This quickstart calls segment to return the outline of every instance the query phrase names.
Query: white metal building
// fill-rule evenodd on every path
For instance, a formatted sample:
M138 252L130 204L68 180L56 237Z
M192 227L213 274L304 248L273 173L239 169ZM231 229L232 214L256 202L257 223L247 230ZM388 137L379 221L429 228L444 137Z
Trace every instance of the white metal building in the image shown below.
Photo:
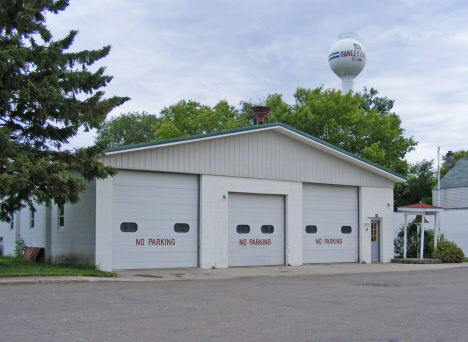
M40 238L27 240L33 229L16 222L18 228L3 224L0 231L5 241L21 234L29 246L46 247L46 255L55 256L67 253L79 254L93 260L103 270L181 267L222 268L233 266L266 265L301 265L305 263L390 261L393 256L393 186L406 180L401 176L283 124L277 123L197 136L119 147L106 151L103 162L120 170L116 177L92 182L79 204L45 210ZM4 246L4 251L11 253L11 247Z

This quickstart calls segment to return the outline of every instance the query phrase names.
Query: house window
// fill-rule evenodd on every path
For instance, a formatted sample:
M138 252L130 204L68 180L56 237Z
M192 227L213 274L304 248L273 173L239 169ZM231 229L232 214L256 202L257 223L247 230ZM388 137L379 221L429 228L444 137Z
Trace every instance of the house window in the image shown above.
M174 226L174 231L177 233L185 233L189 232L189 224L183 223L176 223Z
M309 234L313 234L317 233L317 226L315 225L307 225L305 229L306 233Z
M35 224L35 213L34 209L30 209L30 228L34 228Z
M120 226L120 230L123 232L136 232L138 228L137 224L133 222L122 222Z
M11 214L10 225L10 229L13 230L14 228L14 214Z
M351 226L342 226L341 228L341 232L344 234L349 234L353 231L352 230Z
M250 226L248 225L238 225L236 228L237 233L240 234L248 234L250 231Z
M59 227L64 227L64 220L65 216L64 211L64 206L60 206L59 209Z
M262 225L261 228L261 232L264 234L272 234L274 231L274 226L272 225Z

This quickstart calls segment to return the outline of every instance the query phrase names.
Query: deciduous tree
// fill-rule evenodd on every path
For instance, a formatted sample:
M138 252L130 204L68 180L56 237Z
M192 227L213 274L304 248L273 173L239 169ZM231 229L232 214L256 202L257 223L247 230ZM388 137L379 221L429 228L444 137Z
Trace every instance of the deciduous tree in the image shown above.
M340 91L331 90L320 87L315 89L298 88L294 95L295 104L287 104L279 93L267 96L266 105L272 108L272 112L267 122L281 122L341 148L347 151L399 173L406 174L408 165L404 158L407 153L412 150L417 143L413 138L404 138L400 117L390 111L394 104L388 100L374 97L378 93L375 91L364 97L359 94L354 95L348 94L342 95Z
M234 106L230 106L224 99L218 103L213 107L190 100L188 101L183 100L171 106L162 108L161 114L161 121L157 123L153 126L154 130L155 139L160 140L208 133L243 127L247 125L247 121L240 117L239 113Z
M395 199L394 203L395 209L398 207L417 203L421 201L424 203L432 205L432 189L437 182L436 172L434 169L434 160L426 161L428 160L424 160L411 165L410 164L407 183L399 183L395 185L394 197Z
M154 132L152 126L161 121L161 118L157 117L156 115L145 112L129 112L106 120L100 124L96 134L95 141L98 144L102 143L108 148L125 145L154 141Z

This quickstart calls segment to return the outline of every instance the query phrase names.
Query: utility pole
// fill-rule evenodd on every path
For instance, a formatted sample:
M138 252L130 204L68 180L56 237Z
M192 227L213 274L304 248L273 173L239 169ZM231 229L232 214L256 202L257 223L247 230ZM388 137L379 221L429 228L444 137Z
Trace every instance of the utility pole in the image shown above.
M438 205L440 208L440 155L440 146L438 146L437 159L438 157Z
M434 249L436 249L438 243L440 231L440 213L437 213L435 220L436 219L437 220L436 224L434 244ZM440 146L438 146L437 156L438 162L438 207L440 207Z

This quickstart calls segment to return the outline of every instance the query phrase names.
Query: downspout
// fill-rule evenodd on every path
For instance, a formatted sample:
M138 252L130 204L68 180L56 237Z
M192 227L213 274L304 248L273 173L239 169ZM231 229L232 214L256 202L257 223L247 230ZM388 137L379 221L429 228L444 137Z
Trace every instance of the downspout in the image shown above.
M46 205L48 206L45 206L45 214L46 212L45 219L45 256L46 260L47 260L51 259L52 255L51 250L51 233L52 213L52 208L50 205Z
M436 249L439 238L440 230L440 217L439 212L436 216L437 225L435 231L436 234L434 242L434 249ZM440 145L438 148L438 205L436 206L441 207L440 202L440 155L439 157L440 151Z

